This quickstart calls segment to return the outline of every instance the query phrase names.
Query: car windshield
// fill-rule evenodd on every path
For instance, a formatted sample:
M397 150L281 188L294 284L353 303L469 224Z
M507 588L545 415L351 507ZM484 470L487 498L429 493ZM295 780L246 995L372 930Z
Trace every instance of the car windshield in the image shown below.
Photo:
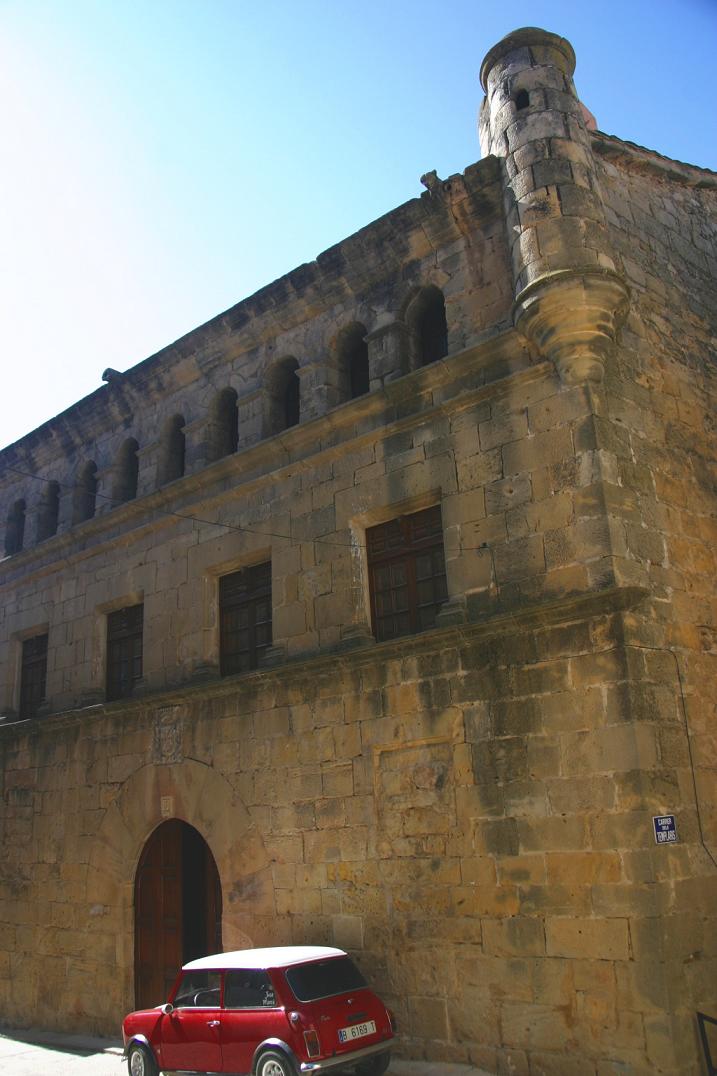
M186 1007L218 1007L220 996L220 973L213 971L194 971L183 973L180 983L176 992L173 1004L175 1008Z
M297 965L286 970L286 978L296 998L304 1002L332 996L363 988L367 985L361 973L348 956L323 961L319 961Z

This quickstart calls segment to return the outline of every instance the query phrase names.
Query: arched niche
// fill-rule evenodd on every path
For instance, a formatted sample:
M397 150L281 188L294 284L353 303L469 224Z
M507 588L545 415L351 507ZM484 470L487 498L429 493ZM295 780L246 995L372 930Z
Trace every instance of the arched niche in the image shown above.
M82 467L78 473L73 496L72 523L78 524L94 517L96 510L97 486L97 466L93 460L89 460Z
M92 1012L87 1014L85 1026L108 1032L134 1006L135 978L135 880L143 849L154 830L169 818L182 820L194 828L208 845L216 864L221 886L222 914L222 945L227 949L250 947L257 942L253 924L274 922L276 916L270 860L249 814L228 780L212 767L187 758L175 764L146 764L127 779L106 811L89 847L86 890L87 973L108 987L92 995ZM108 978L106 960L111 951L115 974ZM267 943L264 933L258 941Z
M137 496L139 465L138 454L139 446L137 441L130 437L123 442L118 453L115 470L115 477L112 494L113 501L118 504L133 500Z
M352 322L341 330L337 339L336 348L341 399L346 400L356 398L369 392L369 366L366 326L357 322Z
M166 421L163 427L160 442L158 465L158 484L163 485L173 481L183 476L185 472L185 435L184 430L185 420L182 414L175 414ZM234 394L234 410L236 413L236 394ZM236 415L232 426L236 427Z
M238 445L238 419L237 392L232 388L227 387L219 391L213 398L209 411L207 426L207 462L213 462L236 452Z
M271 367L267 374L266 389L268 400L267 431L270 436L297 425L300 420L300 382L298 374L299 362L292 356L287 356Z
M209 844L195 827L180 819L173 818L162 821L145 842L136 872L134 897L135 979L135 1008L146 1008L162 1003L167 999L178 968L188 961L222 950L221 916L222 912L221 884L215 860Z
M405 314L405 321L411 333L411 338L414 367L422 367L437 361L446 356L448 351L448 334L445 301L442 291L434 285L429 285L419 289L407 306Z
M59 518L59 509L60 487L58 481L50 481L45 486L38 504L36 538L37 542L43 541L55 535L57 531Z
M7 518L4 549L7 556L20 552L23 548L26 517L26 501L21 497L13 503Z

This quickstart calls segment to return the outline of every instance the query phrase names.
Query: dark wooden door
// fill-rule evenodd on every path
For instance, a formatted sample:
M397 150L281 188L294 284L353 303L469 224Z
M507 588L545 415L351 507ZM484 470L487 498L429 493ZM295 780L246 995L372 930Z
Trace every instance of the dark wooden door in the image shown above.
M192 826L173 818L161 824L150 837L141 856L135 881L135 1003L138 1008L151 1007L166 1001L180 967L188 961L221 950L221 887L214 857L202 836Z
M149 839L141 856L136 878L135 897L135 1002L139 1009L160 1004L166 1000L183 959L182 918L182 821L170 820L158 827Z

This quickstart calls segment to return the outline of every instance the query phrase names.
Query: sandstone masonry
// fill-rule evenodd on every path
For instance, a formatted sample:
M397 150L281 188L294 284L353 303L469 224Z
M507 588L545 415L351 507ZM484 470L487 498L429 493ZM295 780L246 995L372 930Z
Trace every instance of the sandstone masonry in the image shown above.
M0 746L3 804L0 819L0 1017L7 1023L112 1033L142 987L142 852L172 819L201 836L218 873L217 920L224 949L290 942L333 943L349 949L396 1012L406 1056L472 1064L517 1076L700 1073L695 1011L717 1014L717 803L714 417L716 406L717 176L588 128L572 80L575 58L568 41L533 27L504 37L482 63L481 161L445 181L426 176L429 190L135 367L0 453L0 519L6 556L0 563ZM369 538L376 528L440 505L442 544L431 569L446 590L427 630L378 631L383 601ZM270 563L270 638L245 671L228 673L220 580ZM139 654L127 658L112 615L142 609ZM679 841L656 844L653 816L675 815ZM200 899L180 868L179 902ZM397 606L396 572L385 585ZM119 695L111 699L114 650Z

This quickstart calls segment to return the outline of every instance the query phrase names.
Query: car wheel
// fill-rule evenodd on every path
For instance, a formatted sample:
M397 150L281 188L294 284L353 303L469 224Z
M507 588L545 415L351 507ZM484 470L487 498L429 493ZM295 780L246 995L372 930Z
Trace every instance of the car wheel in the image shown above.
M130 1048L128 1054L128 1068L129 1076L158 1076L159 1071L154 1058L146 1047L139 1044L133 1044Z
M261 1054L256 1065L256 1076L296 1076L296 1071L294 1066L290 1060L283 1054L277 1051L266 1051Z
M390 1052L386 1052L375 1056L357 1065L355 1070L356 1076L382 1076L388 1069L390 1062Z

